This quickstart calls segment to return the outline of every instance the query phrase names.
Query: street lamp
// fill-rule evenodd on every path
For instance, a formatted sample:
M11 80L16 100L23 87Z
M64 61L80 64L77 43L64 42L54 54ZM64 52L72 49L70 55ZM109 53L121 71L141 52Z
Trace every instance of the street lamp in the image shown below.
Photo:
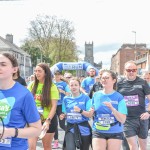
M135 61L136 59L136 53L137 55L136 48L136 31L131 31L134 33L135 37L135 43L134 47L135 51L134 50L135 57Z

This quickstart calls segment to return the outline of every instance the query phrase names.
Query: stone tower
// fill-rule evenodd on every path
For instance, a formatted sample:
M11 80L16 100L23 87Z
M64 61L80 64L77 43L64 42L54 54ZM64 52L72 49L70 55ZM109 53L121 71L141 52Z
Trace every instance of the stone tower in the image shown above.
M91 43L86 43L85 41L85 56L84 61L85 61L93 65L94 65L94 61L93 52L93 42Z

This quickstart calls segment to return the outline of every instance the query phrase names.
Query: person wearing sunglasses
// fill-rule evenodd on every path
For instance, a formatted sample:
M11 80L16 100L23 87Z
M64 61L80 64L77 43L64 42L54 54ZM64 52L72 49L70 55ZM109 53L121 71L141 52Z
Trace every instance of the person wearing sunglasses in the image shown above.
M126 138L129 145L130 150L135 150L139 149L142 150L146 150L147 143L148 129L148 121L150 114L150 104L148 107L148 111L146 111L145 106L145 95L150 101L150 89L148 83L137 75L137 66L135 62L133 61L128 61L127 63L126 61L124 68L125 68L124 73L125 71L125 78L121 79L117 84L117 91L121 93L124 97L128 109L128 113L126 121L124 125L124 133ZM128 145L124 145L125 148L128 149L127 146Z

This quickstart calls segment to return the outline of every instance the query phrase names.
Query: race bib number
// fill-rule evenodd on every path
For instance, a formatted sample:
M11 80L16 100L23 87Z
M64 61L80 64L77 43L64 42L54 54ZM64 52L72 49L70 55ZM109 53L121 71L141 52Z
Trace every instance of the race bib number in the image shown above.
M127 106L131 107L134 106L138 106L139 104L139 99L138 95L134 95L130 96L124 96L125 101Z
M113 115L109 114L99 114L98 117L98 123L102 125L103 126L109 125L115 122L115 119Z
M7 147L11 147L11 144L12 138L7 138L5 139L0 139L0 146ZM1 148L0 147L0 149L1 149Z
M41 107L37 107L38 112L41 114L43 114L43 108Z
M82 121L82 115L79 113L67 113L67 120L69 121L73 120Z

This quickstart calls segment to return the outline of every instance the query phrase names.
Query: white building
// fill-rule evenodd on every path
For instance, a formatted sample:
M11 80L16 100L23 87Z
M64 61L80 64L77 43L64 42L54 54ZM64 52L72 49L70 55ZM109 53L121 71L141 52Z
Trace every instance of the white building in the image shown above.
M6 39L5 39L0 36L0 52L7 52L11 53L17 58L20 70L20 75L25 78L26 77L30 76L32 74L32 70L31 57L29 54L17 46L13 43L13 35L9 34L7 34L6 37Z

